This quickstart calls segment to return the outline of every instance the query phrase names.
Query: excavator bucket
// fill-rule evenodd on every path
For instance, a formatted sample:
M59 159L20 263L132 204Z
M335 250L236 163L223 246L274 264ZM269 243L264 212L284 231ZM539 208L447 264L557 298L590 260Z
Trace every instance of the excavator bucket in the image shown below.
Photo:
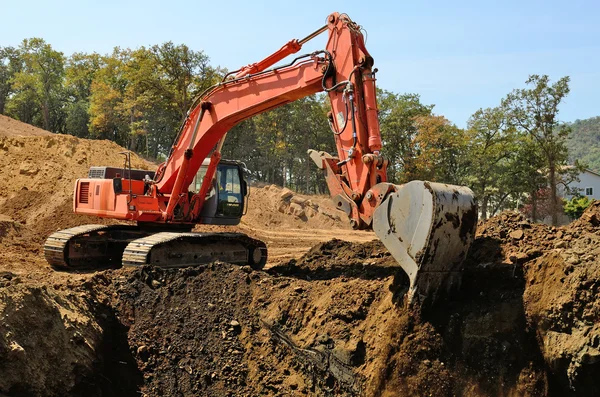
M407 299L409 304L430 305L443 296L460 286L463 261L474 238L477 221L477 208L473 193L470 189L466 187L420 181L412 181L406 184L396 186L396 191L390 194L374 212L373 221L373 230L409 277L410 283Z

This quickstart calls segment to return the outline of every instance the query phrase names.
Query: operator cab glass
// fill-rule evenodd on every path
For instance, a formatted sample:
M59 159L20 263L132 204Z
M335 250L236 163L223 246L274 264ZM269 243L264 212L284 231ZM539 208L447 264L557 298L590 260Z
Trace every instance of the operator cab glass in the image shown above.
M243 204L242 187L240 177L240 170L237 166L225 165L219 165L217 172L216 178L218 189L218 194L217 215L228 216L241 216L243 211Z
M207 194L203 212L204 217L227 218L239 218L243 215L244 209L244 200L246 193L240 165L234 162L221 161L218 166L213 185ZM196 194L200 190L209 164L203 164L197 173L189 189Z

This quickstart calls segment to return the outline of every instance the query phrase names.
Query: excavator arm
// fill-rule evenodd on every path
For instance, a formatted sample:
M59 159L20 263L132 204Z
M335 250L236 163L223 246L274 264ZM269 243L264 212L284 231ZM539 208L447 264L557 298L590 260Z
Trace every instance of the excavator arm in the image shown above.
M375 75L372 70L373 60L366 49L360 28L345 15L336 13L329 16L327 25L302 40L292 40L275 53L257 63L249 65L230 75L203 94L190 112L168 159L157 171L156 193L170 198L163 213L163 221L173 221L173 209L184 204L188 187L204 159L211 155L212 159L201 190L195 198L200 204L195 206L187 221L194 222L202 207L201 202L208 188L220 154L220 142L234 125L255 115L318 92L327 92L332 109L328 117L337 148L337 157L310 153L321 169L327 170L327 181L332 194L351 219L355 228L369 228L375 205L360 205L370 188L386 180L386 162L379 152L382 146L377 112ZM267 70L272 65L300 50L305 42L327 30L329 34L325 50L297 57L291 64Z
M160 165L154 177L138 180L121 178L98 180L78 180L74 197L75 213L138 221L138 225L191 226L202 221L202 211L207 194L212 187L226 134L235 125L248 118L318 92L326 92L332 106L328 118L337 149L336 155L311 150L308 154L325 175L330 193L336 206L347 214L353 227L357 229L373 229L410 278L408 301L431 302L460 283L462 263L473 237L477 219L477 211L473 194L468 188L420 181L399 185L388 183L386 172L388 161L381 155L382 143L377 109L374 62L366 48L360 27L344 14L332 13L327 19L327 24L301 40L291 40L278 51L259 62L249 65L229 74L197 98L181 128L167 161ZM151 249L157 259L156 237L152 236L128 244L122 259L147 263ZM295 57L288 65L272 67L286 57L299 52L307 41L324 32L329 33L325 50ZM61 256L74 237L92 233L86 230L72 230L66 238L62 233L48 244L47 257ZM210 159L198 193L189 192L188 188L206 159ZM245 242L239 239L243 247L239 250L256 253L256 263L266 261L259 254L259 242ZM164 247L179 239L193 240L196 235L175 235L162 233L160 243ZM224 252L218 242L213 242L213 252ZM165 248L165 255L172 255L172 248ZM203 253L198 250L194 258Z

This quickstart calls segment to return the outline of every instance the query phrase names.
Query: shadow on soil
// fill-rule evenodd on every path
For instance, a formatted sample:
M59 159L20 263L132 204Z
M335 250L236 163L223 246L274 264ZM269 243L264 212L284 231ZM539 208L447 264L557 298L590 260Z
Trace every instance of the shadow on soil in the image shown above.
M455 371L462 375L455 378L454 390L477 390L479 394L492 396L509 395L515 392L519 395L539 396L548 395L552 387L548 383L544 361L537 342L535 332L528 327L524 311L523 296L525 285L522 266L499 262L502 250L500 241L486 236L476 240L465 262L465 268L460 292L450 299L441 300L433 309L422 313L422 321L430 322L443 339L443 357Z

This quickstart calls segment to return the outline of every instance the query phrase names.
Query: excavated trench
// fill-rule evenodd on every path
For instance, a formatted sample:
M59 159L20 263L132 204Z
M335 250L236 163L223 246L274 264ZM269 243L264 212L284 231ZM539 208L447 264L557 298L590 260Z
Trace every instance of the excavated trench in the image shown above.
M478 237L468 257L460 293L421 314L405 309L402 299L409 283L403 273L389 266L394 262L379 242L356 244L335 240L317 245L299 260L292 260L263 271L221 263L184 269L143 268L110 270L87 276L38 282L5 271L0 277L0 395L16 396L59 395L192 395L215 396L296 395L343 396L456 396L598 396L600 309L597 298L600 287L600 271L596 259L600 249L600 206L596 205L575 225L560 229L530 224L515 214L504 214L480 225Z

